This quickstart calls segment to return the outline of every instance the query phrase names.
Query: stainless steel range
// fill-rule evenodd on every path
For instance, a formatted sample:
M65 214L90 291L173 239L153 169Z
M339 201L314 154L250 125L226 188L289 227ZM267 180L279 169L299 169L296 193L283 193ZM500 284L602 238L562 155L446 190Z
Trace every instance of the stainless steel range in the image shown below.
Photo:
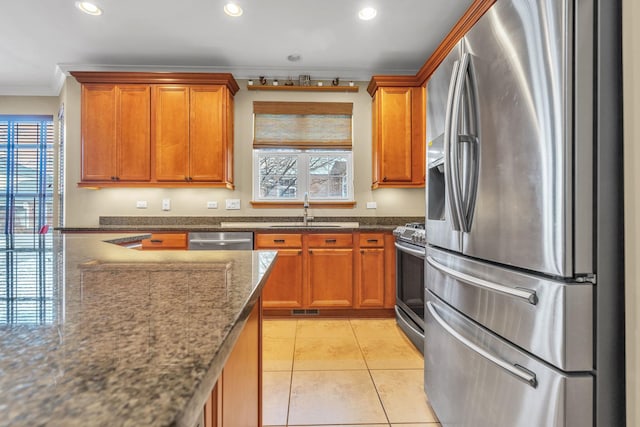
M403 226L396 227L393 233L396 239L396 304L395 308L397 323L419 350L424 354L424 284L425 270L424 263L426 251L426 236L424 223L410 223Z

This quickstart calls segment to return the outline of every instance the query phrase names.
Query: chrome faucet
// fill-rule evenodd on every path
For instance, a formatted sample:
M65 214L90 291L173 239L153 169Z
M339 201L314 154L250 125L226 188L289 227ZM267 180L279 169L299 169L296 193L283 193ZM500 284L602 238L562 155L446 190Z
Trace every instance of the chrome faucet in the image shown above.
M304 208L303 217L303 225L306 226L309 224L307 223L315 218L311 217L309 217L308 212L309 205L308 192L304 192L303 210Z

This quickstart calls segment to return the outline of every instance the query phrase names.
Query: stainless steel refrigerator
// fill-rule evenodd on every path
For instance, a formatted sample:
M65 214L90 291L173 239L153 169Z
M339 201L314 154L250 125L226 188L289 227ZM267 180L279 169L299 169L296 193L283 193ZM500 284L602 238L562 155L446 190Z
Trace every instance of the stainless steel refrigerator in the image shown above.
M425 388L429 401L443 426L469 427L624 426L624 355L621 113L620 2L616 0L498 0L456 46L428 81L427 130L427 183L425 313Z

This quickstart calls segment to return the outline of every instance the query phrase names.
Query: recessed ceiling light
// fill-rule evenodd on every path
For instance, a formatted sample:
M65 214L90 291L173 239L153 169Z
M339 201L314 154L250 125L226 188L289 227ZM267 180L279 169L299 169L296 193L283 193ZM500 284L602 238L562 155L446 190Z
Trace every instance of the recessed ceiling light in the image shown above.
M238 17L242 15L243 11L241 7L234 3L228 3L224 6L224 10L227 15L234 17Z
M300 60L301 59L301 55L299 54L291 54L287 56L287 59L292 62L296 62Z
M85 13L90 15L97 16L102 14L102 9L95 4L90 2L82 1L77 1L75 4L78 9Z
M371 7L368 7L361 9L358 14L358 17L362 20L370 20L376 17L377 13L376 9Z

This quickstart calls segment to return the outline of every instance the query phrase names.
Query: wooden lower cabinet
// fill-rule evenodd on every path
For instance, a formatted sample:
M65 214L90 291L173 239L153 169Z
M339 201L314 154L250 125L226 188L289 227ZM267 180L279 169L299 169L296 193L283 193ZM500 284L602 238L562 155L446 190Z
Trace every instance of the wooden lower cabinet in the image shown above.
M187 237L187 233L153 233L149 239L143 239L141 242L143 250L186 250L188 246Z
M361 233L359 236L358 246L359 246L357 266L358 266L356 283L358 284L356 291L356 307L379 308L384 307L385 299L385 247L384 234L380 233Z
M262 427L262 317L260 303L257 303L252 312L228 359L222 372L204 408L204 427Z
M255 234L255 249L261 249L278 250L278 257L276 263L273 267L267 282L263 289L262 298L264 308L302 308L304 303L303 284L303 267L302 234Z
M395 250L391 233L378 232L330 233L255 233L255 249L278 249L278 257L263 292L263 303L267 315L286 316L294 314L316 314L333 316L365 314L390 316L395 303Z
M308 238L308 281L309 297L308 306L312 308L348 308L353 306L353 239L351 234L310 234Z

